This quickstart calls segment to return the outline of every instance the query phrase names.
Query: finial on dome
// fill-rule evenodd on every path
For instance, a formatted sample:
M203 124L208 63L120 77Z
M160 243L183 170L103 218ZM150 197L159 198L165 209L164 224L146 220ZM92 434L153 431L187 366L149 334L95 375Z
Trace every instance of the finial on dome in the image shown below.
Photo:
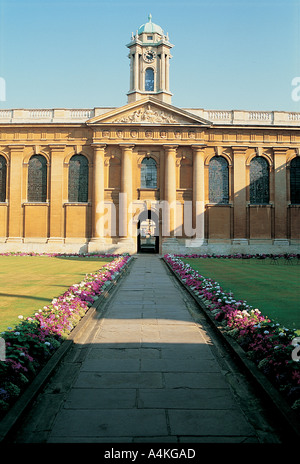
M148 19L150 23L152 20L152 15L151 12L148 16Z

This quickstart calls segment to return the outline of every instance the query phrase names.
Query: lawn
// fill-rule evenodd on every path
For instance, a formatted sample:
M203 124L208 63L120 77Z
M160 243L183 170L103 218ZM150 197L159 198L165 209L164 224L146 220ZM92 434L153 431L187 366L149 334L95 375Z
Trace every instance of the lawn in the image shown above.
M204 277L211 278L219 283L222 287L224 291L233 293L235 298L245 300L254 308L258 308L264 315L289 328L300 329L300 309L299 305L300 285L300 266L296 264L285 264L284 259L280 259L277 264L271 264L271 259L261 260L254 259L244 260L240 259L204 258L183 259L183 261L188 263Z
M9 326L14 327L19 321L18 316L22 314L25 318L35 313L38 309L42 308L50 303L52 299L64 293L70 286L83 280L86 274L97 270L107 263L112 261L113 258L58 257L36 256L0 256L0 279L1 283L0 296L0 332L5 331Z

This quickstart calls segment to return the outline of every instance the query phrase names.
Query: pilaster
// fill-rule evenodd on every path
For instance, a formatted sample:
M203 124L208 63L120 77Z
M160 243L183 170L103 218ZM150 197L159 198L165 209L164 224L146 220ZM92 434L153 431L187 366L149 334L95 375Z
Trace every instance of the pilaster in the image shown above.
M275 194L274 201L274 239L279 243L286 244L287 238L287 192L286 169L286 155L288 148L284 147L273 147L274 159L274 190Z
M49 230L49 242L62 242L64 235L63 228L64 230L63 203L63 167L64 159L65 145L57 144L59 145L50 145L51 154L50 173L50 207Z
M232 147L233 155L233 191L234 189L233 198L234 209L233 226L233 240L235 243L240 242L242 243L246 241L247 237L247 229L246 216L247 212L246 205L246 162L245 158L246 152L248 147L237 146L239 147Z
M206 145L192 145L193 153L193 227L195 231L195 239L204 239L205 210L205 195L204 172L204 161L205 149Z
M23 157L24 145L15 145L9 146L10 154L10 162L9 185L9 212L8 216L9 220L8 227L8 242L22 242L23 238L23 220L22 197L22 181L23 177L22 173L23 165Z
M104 160L106 145L104 144L98 144L94 143L92 146L94 150L93 163L93 175L92 198L92 241L103 242L104 236Z
M163 235L168 236L172 238L175 237L176 217L176 156L178 145L164 145L165 159L165 192L164 199L166 203L165 207L166 206L163 217Z
M128 238L128 226L130 219L129 208L132 202L132 158L134 145L130 144L120 144L122 151L121 178L121 190L119 202L119 237Z

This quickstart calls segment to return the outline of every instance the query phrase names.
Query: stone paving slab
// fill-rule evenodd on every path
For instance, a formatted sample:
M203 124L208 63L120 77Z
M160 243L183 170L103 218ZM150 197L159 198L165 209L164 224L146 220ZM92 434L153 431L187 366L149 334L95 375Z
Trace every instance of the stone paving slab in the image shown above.
M182 372L178 373L170 372L165 373L164 376L165 384L166 388L189 388L193 389L200 388L208 389L215 388L224 388L228 389L228 385L225 378L223 374L219 373L213 373L205 371L206 372L192 372L194 373L186 372L183 376Z
M257 415L254 420L241 409L242 402L237 394L238 388L232 389L235 376L237 387L241 380L226 362L226 354L216 348L206 326L194 320L188 306L191 302L169 273L166 267L157 256L140 255L131 267L130 273L119 284L117 291L109 301L106 312L90 321L83 336L72 349L50 384L40 396L18 436L16 442L83 443L134 443L209 442L221 443L260 442L262 434L266 442L274 440L272 427ZM48 404L52 404L50 415L41 413ZM72 371L72 381L66 381L65 374ZM242 404L252 404L250 396ZM229 373L231 382L226 381Z
M202 388L166 388L160 389L140 389L138 397L138 407L144 408L191 409L201 409L205 410L209 409L226 410L237 407L231 393L226 388L212 388L208 389Z
M171 434L179 436L197 434L199 436L235 436L239 435L250 436L254 436L252 428L245 418L243 418L238 410L218 409L211 410L203 409L186 410L170 409L169 411L169 415Z
M107 409L108 407L112 409L119 408L117 409L124 408L128 409L135 408L137 392L136 388L109 388L107 389L103 388L99 389L85 388L73 388L67 398L64 405L64 409Z
M99 410L91 409L84 410L80 409L62 409L56 421L51 434L51 442L55 441L56 436L60 437L77 436L94 437L127 436L125 437L142 436L152 436L154 431L159 435L168 436L168 431L165 411L160 409L103 409Z
M160 358L160 350L156 348L117 348L113 347L111 348L92 348L87 356L87 360L100 359L111 359L109 360L123 359L127 360L132 359L155 358Z
M143 359L141 362L141 371L164 372L168 373L171 372L178 372L185 376L189 372L215 372L220 370L213 360L203 359L183 359L165 358L163 359L146 359L148 360Z
M117 372L109 373L100 371L98 372L83 372L85 371L79 373L79 375L74 385L75 388L122 388L143 388L147 387L158 388L162 388L163 384L162 375L160 372L153 373L137 372L130 373L126 372Z

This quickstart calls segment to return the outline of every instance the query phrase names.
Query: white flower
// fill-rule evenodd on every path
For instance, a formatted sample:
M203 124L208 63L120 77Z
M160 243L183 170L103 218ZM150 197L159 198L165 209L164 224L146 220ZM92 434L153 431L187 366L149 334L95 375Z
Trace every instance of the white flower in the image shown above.
M18 332L14 332L14 334L18 336L19 334L20 336L20 332L16 331Z
M25 356L25 354L26 353L22 352L21 351L20 356Z
M269 334L269 331L265 330L264 333L265 334Z
M48 346L50 345L50 342L45 341L47 342L43 343Z
M23 315L19 315L18 317L19 319L23 319Z

